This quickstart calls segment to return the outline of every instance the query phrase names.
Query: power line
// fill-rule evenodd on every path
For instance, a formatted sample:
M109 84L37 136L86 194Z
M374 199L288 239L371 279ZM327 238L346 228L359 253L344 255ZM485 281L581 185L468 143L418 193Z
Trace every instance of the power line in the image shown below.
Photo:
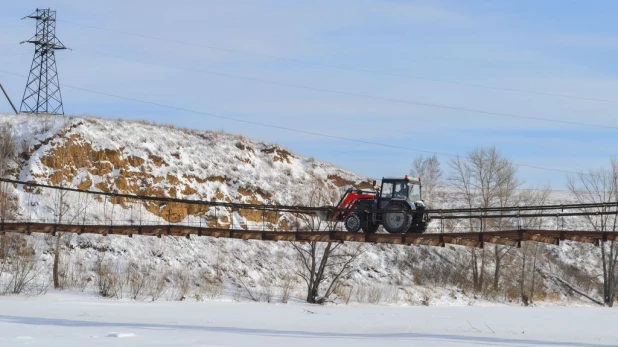
M537 192L548 191L553 192L570 193L571 191L567 189L554 189L548 188L550 189L538 188L515 188L512 190L517 191L524 191ZM438 188L444 189L445 188L462 189L465 187L461 186L454 185L448 184L438 184L433 187ZM479 188L475 188L476 190L481 189Z
M100 55L131 62L187 71L192 71L229 78L239 79L268 84L307 90L350 96L366 99L371 99L396 103L437 108L460 111L487 115L507 117L518 119L522 119L581 126L618 130L618 126L596 124L538 117L526 116L508 113L489 111L425 102L394 98L382 97L373 95L321 88L283 82L269 80L258 78L206 70L202 69L188 68L156 63L140 61L111 55L94 52L90 54Z
M117 95L65 84L61 84L62 86L73 89L119 99L168 109L182 112L195 114L242 123L254 125L269 128L322 137L382 147L437 155L455 158L468 158L465 156L461 156L445 153L419 149L402 146L345 137L292 128L276 125L263 123L247 120L188 109L180 107L163 104L155 102ZM533 169L572 174L580 174L572 171L535 166L531 165L519 164L513 163L519 167L524 167ZM26 77L26 76L4 70L0 70L0 72L21 77Z
M1 25L14 22L20 21L22 19L13 19L11 20L0 22L0 26Z
M428 78L369 69L358 68L334 64L325 63L294 58L283 57L269 54L203 44L199 44L178 40L170 39L147 35L122 31L95 26L71 22L63 21L62 22L76 26L115 33L119 34L184 45L205 48L225 52L239 54L258 56L271 59L295 63L357 72L395 77L424 81L455 85L469 87L495 90L520 93L535 95L557 97L562 98L611 103L618 103L618 101L614 100L595 98L582 96L562 94L547 92L533 91L515 88L501 87L479 84L452 81Z

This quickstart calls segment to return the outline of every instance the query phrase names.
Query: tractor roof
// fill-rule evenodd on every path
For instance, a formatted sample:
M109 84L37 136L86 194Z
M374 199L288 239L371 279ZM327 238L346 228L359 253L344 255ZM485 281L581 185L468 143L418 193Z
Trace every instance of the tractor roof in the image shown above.
M408 177L407 175L404 177L384 177L382 178L382 182L397 182L406 181L410 183L416 184L421 182L420 177Z

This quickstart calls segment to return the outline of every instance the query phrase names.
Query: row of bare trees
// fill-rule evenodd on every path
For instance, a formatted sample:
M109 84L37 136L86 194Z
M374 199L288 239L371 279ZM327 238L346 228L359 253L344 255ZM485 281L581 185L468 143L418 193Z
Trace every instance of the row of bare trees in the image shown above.
M517 177L517 166L494 147L473 149L467 156L454 158L448 161L448 174L444 174L440 166L440 162L436 156L427 157L419 156L413 161L411 173L423 177L424 196L430 200L444 200L443 187L448 187L451 192L456 192L468 208L478 207L482 208L533 205L541 205L547 203L550 197L550 187L532 188L523 188L524 182ZM519 278L521 299L526 305L533 299L537 278L542 273L539 255L541 251L540 245L524 243L521 249L514 256L512 247L496 245L489 252L486 248L469 250L470 271L474 290L482 293L487 287L486 275L488 266L493 268L493 278L491 282L491 289L498 290L501 282L501 276L505 259L509 260L509 266L514 266L514 262L519 262L521 269ZM599 169L568 176L568 189L575 200L580 203L593 203L618 202L618 160L612 159L608 168ZM550 271L545 271L544 276L552 277L571 291L577 292L594 301L610 306L615 302L618 284L618 245L612 240L600 243L599 252L601 269L598 278L601 288L602 300L595 299L560 276L555 267ZM469 220L465 228L474 231L493 231L511 229L518 223L524 228L540 226L541 221L537 218L527 218L518 222L508 218L486 219ZM602 214L584 216L587 225L595 231L616 231L618 226L618 214ZM609 205L598 208L598 212L617 211L618 207Z

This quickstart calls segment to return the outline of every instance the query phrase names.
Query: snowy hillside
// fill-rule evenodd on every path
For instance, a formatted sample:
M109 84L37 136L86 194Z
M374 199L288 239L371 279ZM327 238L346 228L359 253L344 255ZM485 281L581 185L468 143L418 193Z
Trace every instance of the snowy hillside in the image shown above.
M299 156L279 146L224 133L201 131L134 122L105 120L87 117L55 117L2 115L0 124L9 124L16 136L21 157L10 165L7 176L22 180L98 191L216 201L281 204L310 204L308 198L317 190L328 192L328 200L335 201L343 190L351 186L368 187L370 179L316 160ZM82 289L92 285L94 267L103 264L114 273L123 274L134 270L144 274L155 274L167 285L164 297L170 300L225 296L240 299L282 300L284 288L292 289L293 295L301 298L305 295L302 282L297 275L296 253L289 243L248 241L205 238L170 238L68 235L62 243L62 275L70 287ZM457 246L441 248L376 245L365 245L354 271L343 280L343 285L333 297L336 302L408 303L418 305L451 304L467 305L481 299L468 288L469 249ZM222 210L213 220L213 211L183 206L147 204L135 206L131 201L101 199L89 202L87 209L77 195L66 197L69 207L62 219L83 218L88 222L131 221L185 222L243 228L262 221L262 216L235 210L233 217ZM26 192L11 186L9 192L15 199L18 218L53 221L59 219L56 194L44 191ZM586 274L594 272L598 262L594 248L567 244L559 247L540 246L548 266L576 261L587 266ZM503 273L504 293L491 293L482 298L510 302L518 300L517 265ZM41 279L51 271L53 239L34 234L29 240L35 245L41 266ZM550 281L542 281L537 285L543 299L559 303L568 302L573 298ZM288 223L279 215L268 220L272 227ZM176 292L181 282L186 282L189 289ZM579 253L577 258L563 254L564 250ZM443 199L443 208L448 201L456 205L456 199ZM513 252L508 255L518 262L518 255Z
M29 148L26 161L21 163L16 176L21 180L109 192L214 201L291 204L301 202L317 186L330 191L351 185L368 186L368 180L345 170L307 158L297 156L276 145L248 140L240 136L211 132L205 132L132 122L110 121L92 118L10 116L0 116L0 122L11 124L19 137L18 143ZM175 210L172 214L172 221L177 222L197 211ZM146 206L150 213L160 214L162 218L169 219L167 211L157 211L153 206ZM44 217L47 211L39 211L40 217Z

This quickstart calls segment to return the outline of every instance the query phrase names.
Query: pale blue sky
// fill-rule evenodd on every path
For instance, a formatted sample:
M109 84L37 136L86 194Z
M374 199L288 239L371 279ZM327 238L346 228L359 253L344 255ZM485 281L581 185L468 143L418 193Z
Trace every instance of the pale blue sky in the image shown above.
M130 1L108 0L104 2L55 0L44 2L25 0L5 3L0 14L0 70L27 75L34 47L17 44L34 33L34 20L17 21L41 5L58 10L57 36L74 51L58 52L58 70L64 84L225 116L320 133L462 156L477 146L496 146L516 163L576 172L605 165L616 152L616 130L504 117L390 101L384 98L535 117L616 126L618 71L617 67L618 29L614 19L618 1L382 1L360 0L322 1L260 1L238 0L214 1L181 0L173 1ZM321 159L371 177L406 174L416 152L311 136L129 102L64 87L63 92L66 114L86 114L109 118L146 119L181 126L225 131L284 145L295 152ZM564 189L565 174L522 167L519 171L529 184L551 184L554 189ZM607 100L597 101L489 89L427 81L422 78ZM0 72L0 79L14 100L19 103L26 79ZM417 77L422 79L360 72L269 58L265 55ZM138 37L76 25L87 25L186 42L190 45ZM0 98L0 111L10 111L9 105ZM274 81L281 84L263 83L255 79ZM313 88L295 88L282 83ZM316 89L345 92L333 93Z

